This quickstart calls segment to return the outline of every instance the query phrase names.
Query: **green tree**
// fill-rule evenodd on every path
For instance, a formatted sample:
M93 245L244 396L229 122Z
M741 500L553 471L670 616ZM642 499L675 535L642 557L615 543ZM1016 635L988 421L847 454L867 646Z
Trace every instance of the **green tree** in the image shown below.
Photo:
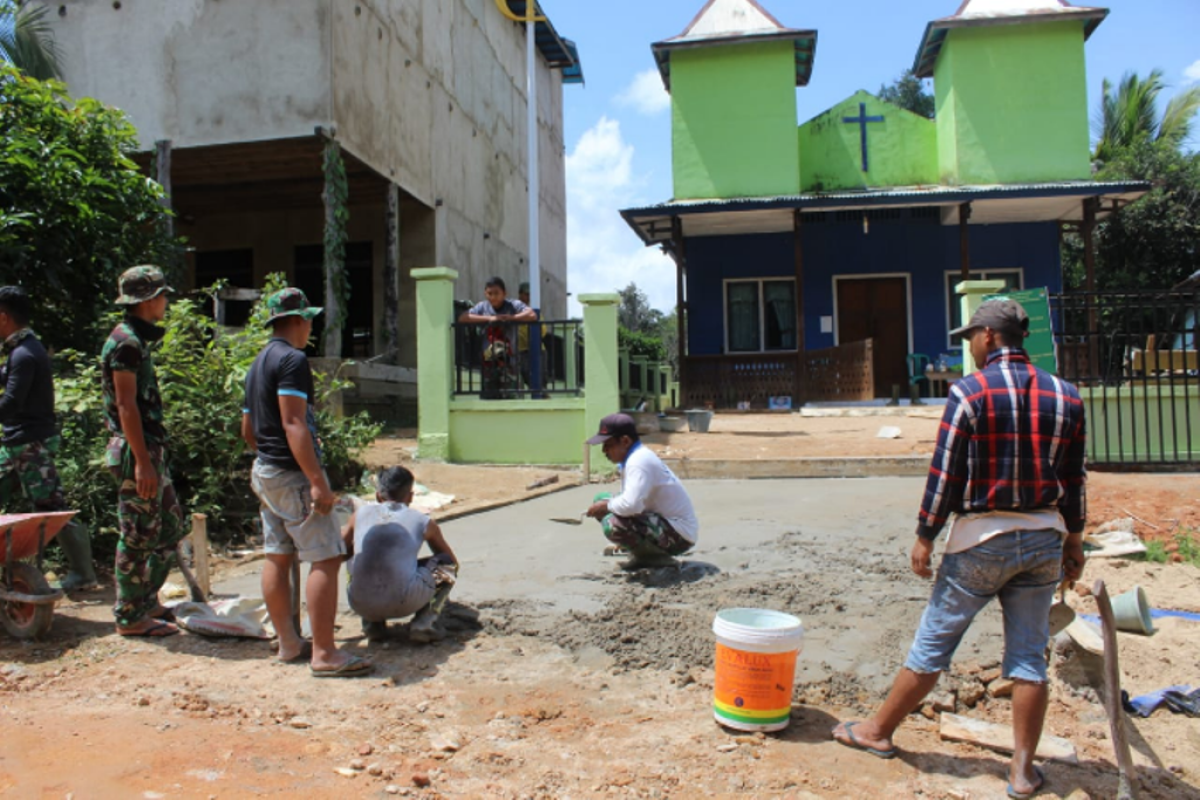
M934 119L936 111L936 98L926 90L924 82L915 76L911 70L907 69L890 85L881 86L878 95L880 99L928 119Z
M13 0L0 0L0 60L10 63L30 77L41 79L61 78L60 53L46 18L49 10L46 6L32 6Z
M1111 216L1098 226L1096 240L1096 284L1100 291L1129 291L1169 289L1200 269L1200 155L1182 152L1168 140L1153 141L1143 135L1130 145L1110 151L1109 159L1097 173L1099 180L1147 180L1154 186L1150 192L1136 203ZM1084 284L1083 247L1079 237L1072 235L1064 240L1068 288L1080 289Z
M9 64L0 64L0 261L0 283L22 284L39 304L40 333L51 347L95 351L102 342L101 315L111 308L120 271L137 263L174 263L179 249L163 225L165 212L159 202L163 188L143 175L129 156L138 149L136 131L123 112L87 98L72 100L61 82L31 79Z
M635 333L655 333L662 318L662 312L651 307L647 295L637 287L636 283L632 282L619 292L620 300L618 311L618 322L621 327Z
M1115 90L1110 81L1104 79L1100 109L1094 118L1094 134L1096 141L1093 158L1102 164L1119 159L1124 151L1137 145L1143 138L1152 142L1161 142L1172 148L1180 148L1189 140L1195 115L1200 109L1200 86L1180 92L1168 102L1161 116L1158 112L1159 98L1165 87L1161 69L1155 69L1143 80L1135 72L1126 72Z

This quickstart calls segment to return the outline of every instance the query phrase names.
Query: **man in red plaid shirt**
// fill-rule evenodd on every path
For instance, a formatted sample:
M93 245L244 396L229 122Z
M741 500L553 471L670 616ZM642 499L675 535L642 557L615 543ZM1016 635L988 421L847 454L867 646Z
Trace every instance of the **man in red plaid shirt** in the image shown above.
M832 732L836 741L887 759L897 754L891 738L905 716L915 710L936 684L975 615L993 598L998 598L1003 611L1005 644L1002 674L1013 681L1014 754L1010 765L1008 795L1017 798L1031 797L1043 788L1045 777L1032 761L1041 734L1048 701L1045 648L1049 638L1049 611L1059 579L1078 580L1083 566L1082 533L1085 521L1085 428L1083 404L1074 386L1034 366L1020 345L1028 334L1028 316L1016 301L995 299L982 304L968 324L951 332L952 338L962 337L979 371L957 382L950 391L929 473L911 555L911 567L918 576L932 578L931 559L935 538L949 520L950 532L931 596L907 659L884 704L869 721L840 723Z

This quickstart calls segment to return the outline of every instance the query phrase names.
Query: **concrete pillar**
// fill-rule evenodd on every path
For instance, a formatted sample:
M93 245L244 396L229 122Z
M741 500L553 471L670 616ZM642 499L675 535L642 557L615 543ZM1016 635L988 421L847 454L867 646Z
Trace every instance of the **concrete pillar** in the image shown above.
M573 391L578 390L578 368L577 359L578 329L573 325L563 329L564 364L566 389Z
M955 286L955 291L960 297L963 324L967 323L978 308L984 301L984 296L1004 291L1005 282L996 280L982 280L980 281L963 281ZM963 377L977 370L968 348L963 344Z
M620 410L619 363L617 345L617 312L621 297L617 293L583 294L578 299L582 306L585 331L585 439L595 433L602 418ZM612 467L603 456L599 447L592 451L591 464L598 465L597 472L610 471Z
M454 284L458 276L457 271L443 267L413 269L411 273L416 285L416 323L419 379L418 390L419 432L418 439L418 456L423 459L443 461L448 458L450 450L450 416L449 411L452 389L453 351L453 337L452 333Z

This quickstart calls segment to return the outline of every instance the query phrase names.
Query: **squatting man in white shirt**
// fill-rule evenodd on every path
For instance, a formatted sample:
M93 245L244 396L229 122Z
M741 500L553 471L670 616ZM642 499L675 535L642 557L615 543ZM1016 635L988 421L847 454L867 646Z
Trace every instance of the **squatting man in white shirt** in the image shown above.
M690 497L674 473L648 448L642 445L634 420L628 415L617 413L602 418L597 434L586 441L590 445L602 445L604 454L621 472L621 492L615 496L605 493L598 494L586 514L601 522L602 530L609 541L629 552L631 557L620 565L627 570L675 565L673 557L685 553L696 545L699 526Z

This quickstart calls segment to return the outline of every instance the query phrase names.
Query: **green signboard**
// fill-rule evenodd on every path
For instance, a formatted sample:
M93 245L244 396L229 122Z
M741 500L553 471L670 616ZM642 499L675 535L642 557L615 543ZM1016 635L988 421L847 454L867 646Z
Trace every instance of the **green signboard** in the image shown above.
M1039 288L1027 290L998 293L985 296L983 300L1008 299L1017 302L1024 308L1029 317L1029 335L1025 341L1024 348L1035 366L1053 374L1057 374L1057 365L1047 288Z

